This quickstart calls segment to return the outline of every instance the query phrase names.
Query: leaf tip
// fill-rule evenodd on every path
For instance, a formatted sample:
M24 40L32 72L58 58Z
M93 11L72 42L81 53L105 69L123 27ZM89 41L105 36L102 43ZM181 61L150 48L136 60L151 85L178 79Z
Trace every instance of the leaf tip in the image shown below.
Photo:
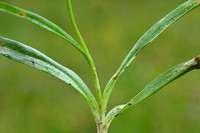
M196 56L195 59L196 64L194 66L196 69L200 69L200 56Z

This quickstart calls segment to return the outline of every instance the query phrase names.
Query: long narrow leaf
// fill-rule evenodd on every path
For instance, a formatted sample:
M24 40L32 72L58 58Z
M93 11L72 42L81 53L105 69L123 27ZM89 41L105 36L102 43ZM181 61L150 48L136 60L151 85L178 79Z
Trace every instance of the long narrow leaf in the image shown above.
M30 47L24 44L5 38L0 36L0 54L1 54L11 59L21 63L46 72L54 76L72 86L79 92L82 94L87 101L94 115L97 117L98 106L96 101L94 97L86 85L78 75L71 70L61 65L37 50Z
M72 37L59 27L55 24L43 17L37 14L31 12L14 6L4 3L0 2L0 11L2 11L19 17L29 20L34 23L37 24L42 27L52 32L57 34L63 38L75 47L82 53L85 55L85 53L84 53L82 48Z
M125 70L135 58L138 53L147 45L150 43L160 34L169 26L177 20L196 7L200 5L200 4L199 0L189 0L178 7L163 18L147 31L137 42L132 49L128 54L117 71L109 81L106 86L104 92L103 96L104 100L104 109L106 106L113 88L116 82L119 77Z
M173 68L172 68L165 72L155 79L150 83L139 93L126 104L122 106L120 106L120 109L115 109L116 107L109 112L106 117L106 121L107 125L109 123L116 117L124 111L128 109L134 105L149 97L171 82L187 73L188 72L195 69L200 69L200 56L198 56L193 59L189 61L178 65Z

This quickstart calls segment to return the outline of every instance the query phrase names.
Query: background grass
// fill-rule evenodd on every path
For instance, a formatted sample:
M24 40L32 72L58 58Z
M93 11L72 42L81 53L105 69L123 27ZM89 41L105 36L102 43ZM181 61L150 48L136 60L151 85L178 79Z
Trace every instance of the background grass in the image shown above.
M95 124L92 116L87 104L81 96L71 87L51 76L45 73L7 59L0 55L0 133L92 133L96 132ZM104 87L107 82L117 69L126 55L140 36L155 23L185 0L170 0L166 1L160 0L145 0L141 1L133 0L73 0L72 2L75 16L81 32L85 40L94 59L100 78L101 86ZM200 87L199 83L200 75L200 71L193 71L169 85L152 97L126 112L113 121L109 131L111 133L171 133L198 133L200 130L200 96ZM139 54L137 58L124 74L120 78L113 92L109 105L109 109L116 105L125 103L135 95L149 83L154 78L167 69L179 63L186 61L195 56L200 54L199 36L200 34L200 24L199 7L171 26ZM37 49L76 72L87 84L94 92L93 85L91 81L90 70L85 60L78 51L58 36L36 25L24 20L4 13L0 13L0 34L5 37L19 41ZM60 1L48 0L22 0L18 1L12 0L0 0L37 13L49 19L67 31L70 35L74 36L70 22L68 18L65 0Z

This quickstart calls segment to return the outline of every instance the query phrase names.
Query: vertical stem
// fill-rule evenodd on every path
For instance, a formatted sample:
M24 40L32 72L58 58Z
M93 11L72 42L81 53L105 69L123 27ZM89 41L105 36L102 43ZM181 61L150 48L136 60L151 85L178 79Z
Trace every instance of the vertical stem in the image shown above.
M98 104L99 102L100 112L98 113L101 113L101 111L102 97L100 85L97 73L96 68L94 64L93 60L85 43L79 31L75 21L73 13L71 4L71 0L66 0L67 2L67 7L71 23L72 23L73 29L74 30L79 42L83 49L86 54L86 56L85 56L88 63L90 67L92 74L94 85L96 90L97 98Z
M105 125L104 127L103 124L99 124L101 125L97 126L97 133L107 133L108 129Z

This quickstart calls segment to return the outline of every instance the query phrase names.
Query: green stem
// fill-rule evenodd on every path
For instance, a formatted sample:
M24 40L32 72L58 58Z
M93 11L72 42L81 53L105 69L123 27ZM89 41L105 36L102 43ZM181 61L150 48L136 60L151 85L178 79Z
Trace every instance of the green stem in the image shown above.
M107 133L108 132L108 128L105 126L99 126L101 127L97 127L97 133Z
M93 60L85 43L80 33L75 21L73 13L71 4L71 0L66 0L67 2L67 8L69 15L71 23L72 23L73 29L74 30L79 42L83 49L86 54L86 56L85 57L90 67L92 74L94 85L96 90L97 98L98 104L99 102L100 109L101 111L102 97L101 90L99 81L95 65L94 64Z

